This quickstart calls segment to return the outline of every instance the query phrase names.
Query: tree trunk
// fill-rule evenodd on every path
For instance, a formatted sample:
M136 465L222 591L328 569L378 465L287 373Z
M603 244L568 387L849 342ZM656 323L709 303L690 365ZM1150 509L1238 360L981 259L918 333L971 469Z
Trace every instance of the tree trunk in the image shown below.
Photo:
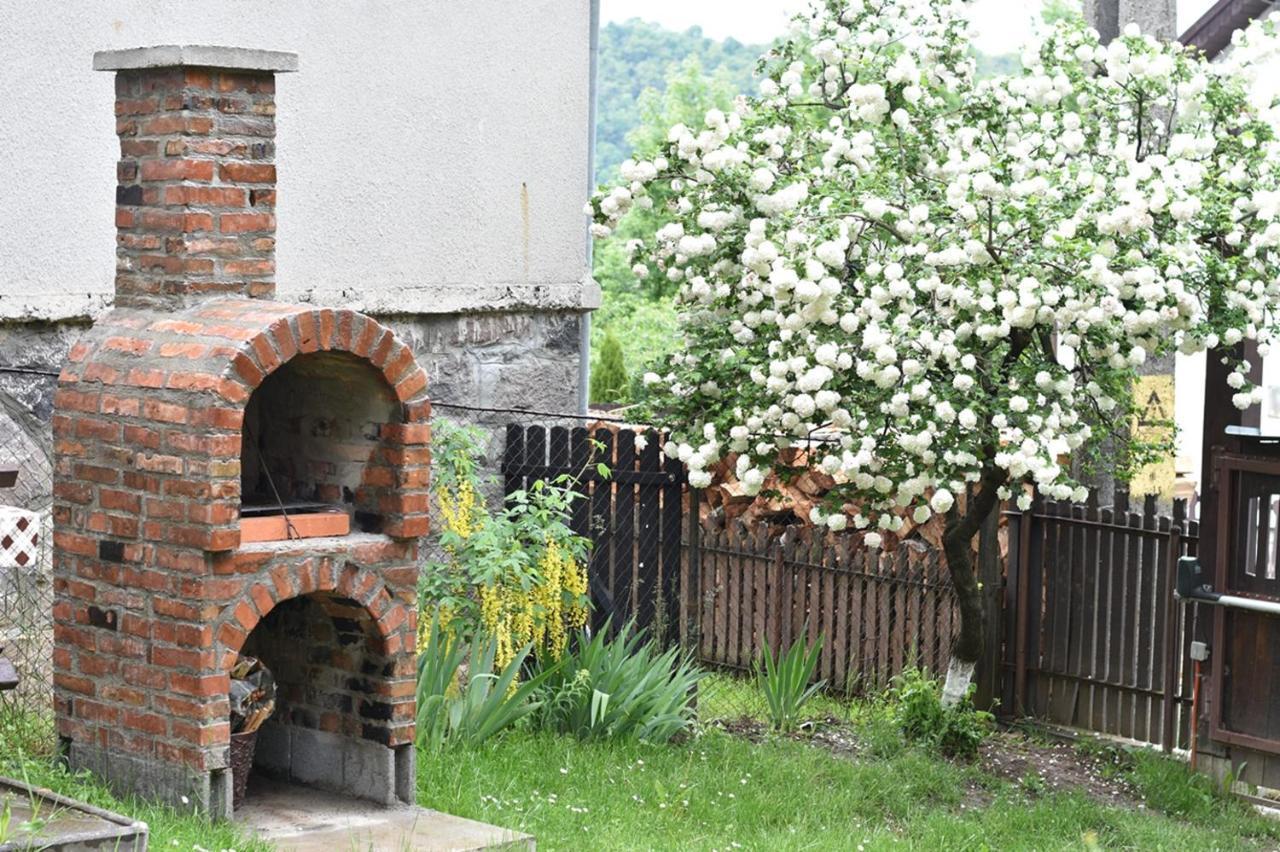
M943 550L960 614L959 630L954 637L943 695L943 706L955 706L967 693L984 646L985 614L971 555L971 544L982 523L998 506L998 490L1004 483L1005 473L989 467L985 472L977 490L965 503L963 515L958 502L947 513L943 541Z

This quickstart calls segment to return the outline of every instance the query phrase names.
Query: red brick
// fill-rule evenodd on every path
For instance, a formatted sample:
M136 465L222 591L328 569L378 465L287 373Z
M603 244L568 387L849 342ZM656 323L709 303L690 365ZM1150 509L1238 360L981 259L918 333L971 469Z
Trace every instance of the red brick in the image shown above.
M92 678L78 677L59 672L54 674L54 683L57 688L84 695L92 696L96 694L96 686Z
M343 351L351 351L353 339L353 325L357 319L353 312L344 310L336 314L336 328L333 339L333 348Z
M114 469L100 466L84 464L76 464L74 468L75 475L78 479L87 480L103 484L116 484L120 478L120 472Z
M99 411L101 397L97 392L84 392L61 388L56 391L53 402L55 409L62 411L68 410L95 413Z
M166 383L167 388L179 390L198 391L205 391L217 389L220 380L219 376L207 373L187 372L175 372L170 375ZM185 422L185 416L183 421L177 422Z
M143 414L147 419L166 423L181 424L187 423L189 414L187 407L149 398L143 405ZM171 382L173 377L169 376Z
M195 360L204 356L209 349L205 345L193 343L163 342L158 348L158 354L162 357L171 357Z
M142 115L154 113L159 103L156 98L117 98L114 109L116 115Z
M282 361L287 362L293 358L298 352L298 346L290 323L286 320L275 323L271 328L270 332L273 338Z
M234 610L234 616L241 626L246 630L251 630L258 623L258 616L252 606L247 602L242 600L236 606Z
M183 459L175 456L152 454L139 452L136 457L135 465L142 470L158 473L179 474L183 473Z
M157 736L164 735L167 731L167 722L165 718L157 714L134 711L127 711L124 715L123 724L127 729Z
M403 415L405 422L427 422L431 420L432 416L432 407L429 399L424 398L407 402L402 407Z
M101 506L106 509L138 513L141 508L141 498L136 494L112 489L102 488L99 493L99 501Z
M369 359L372 364L380 369L386 364L386 360L390 354L397 341L394 333L389 330L384 330L378 340L371 348L369 354Z
M382 326L367 318L357 340L353 343L352 352L363 357L368 356L378 339L385 331Z
M236 625L226 621L220 628L218 634L218 641L229 648L236 650L242 648L244 641L247 639L248 633Z
M242 260L228 261L224 263L223 268L224 273L231 276L258 276L275 274L275 264L273 260L265 259Z
M147 209L142 211L139 217L139 224L143 229L181 233L189 233L213 230L213 218L211 214L191 212L177 212L162 210Z
M80 417L76 422L75 434L79 438L106 441L119 441L122 432L120 423L85 417Z
M243 233L257 231L274 231L276 226L275 215L266 213L235 213L233 214L222 214L219 218L219 228L222 233Z
M388 382L394 386L400 379L414 364L413 352L406 346L402 344L391 354L383 372Z
M155 624L153 634L156 641L169 643L180 647L202 649L207 647L211 643L213 631L211 625L185 624L180 622L162 621Z
M78 699L73 703L74 715L84 720L113 725L118 723L120 712L118 708L97 702L84 699Z
M214 162L210 160L199 160L181 158L162 160L144 160L141 165L141 176L144 181L186 180L208 182L212 181L214 173Z
M92 502L94 490L88 483L64 481L56 481L53 487L53 494L56 499L83 505Z
M141 400L134 397L126 397L113 394L103 394L101 402L101 413L126 417L137 417L141 410Z
M180 668L196 670L208 668L214 664L214 652L210 650L198 650L157 645L151 648L151 662L155 665L170 668Z
M167 376L166 372L154 369L135 368L130 370L127 377L128 384L138 387L157 389L162 388Z
M415 539L427 535L430 531L430 521L428 515L412 515L397 519L389 519L384 525L383 531L388 536L398 539Z
M247 202L247 191L241 188L231 187L177 185L164 187L163 196L163 203L169 205L190 205L216 207L245 207Z
M145 707L148 702L148 696L144 691L128 686L111 684L103 686L100 691L100 697L106 701L110 701L133 707Z
M224 182L233 183L258 183L262 184L275 183L276 179L276 168L274 164L252 163L229 161L222 163L219 168L220 177Z
M402 445L429 445L431 437L431 428L429 423L420 423L404 424L391 423L380 426L380 434L387 442Z
M113 384L118 382L120 377L120 371L101 362L92 362L85 366L82 377L83 381L88 382L100 382L106 384Z
M275 595L263 585L260 583L255 583L250 590L250 596L254 603L260 616L265 616L274 608L276 600Z
M126 425L123 430L124 440L128 445L149 449L159 449L161 437L159 432L145 427Z
M216 609L199 608L185 601L156 597L152 597L152 607L157 615L186 621L194 621L210 617L216 613Z
M406 620L405 612L403 606L393 606L378 622L379 629L385 635L389 635L399 628Z
M293 598L298 593L293 580L291 566L281 566L272 571L271 578L274 584L276 599L281 601Z
M426 375L423 369L419 368L399 381L395 386L397 397L402 401L413 398L426 389L427 384Z
M334 348L334 336L336 329L337 319L333 310L329 309L323 309L318 312L318 320L319 330L317 338L317 349L322 350L328 350Z
M204 725L191 725L174 719L170 724L173 738L182 740L201 747L207 747L218 744L224 744L229 741L230 731L230 723L225 721Z

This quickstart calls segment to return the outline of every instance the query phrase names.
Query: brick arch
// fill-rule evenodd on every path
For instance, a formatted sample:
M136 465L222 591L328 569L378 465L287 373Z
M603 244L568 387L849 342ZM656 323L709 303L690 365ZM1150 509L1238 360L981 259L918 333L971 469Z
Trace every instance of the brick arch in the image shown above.
M224 608L214 623L216 658L222 673L229 671L252 630L279 604L287 600L314 594L329 593L355 601L367 612L381 646L380 653L391 656L412 648L415 619L404 601L393 598L382 577L377 571L348 563L335 570L333 563L317 566L312 558L297 564L280 565L248 586L246 593Z
M398 415L381 433L385 466L376 485L383 533L395 539L412 539L426 534L430 404L425 373L406 344L382 324L355 311L229 297L203 302L167 313L114 310L102 317L72 348L59 378L52 427L66 474L54 474L76 507L92 504L95 489L76 470L102 471L140 481L151 496L133 516L115 515L107 519L115 536L220 553L240 548L238 507L244 414L251 395L269 375L300 354L327 351L348 353L379 371L399 405ZM184 500L199 501L189 510Z
M243 415L253 395L268 378L302 356L321 353L342 353L372 368L381 377L395 407L391 419L379 425L378 448L368 463L368 477L356 490L357 502L382 519L382 531L395 538L413 538L426 534L429 526L426 484L429 476L430 408L425 371L418 365L410 347L379 322L353 310L290 306L273 314L262 314L253 303L241 302L227 305L234 311L245 309L261 320L237 347L235 355L225 360L218 392L241 413L241 427L234 432L238 456L244 453ZM239 481L229 476L225 481L227 489L239 494Z
M296 309L265 324L237 345L235 354L227 363L217 386L220 396L234 404L242 403L267 377L299 355L320 352L345 352L371 364L381 375L403 406L405 423L424 422L430 414L426 400L427 374L416 362L411 349L390 330L372 318L348 309L310 309L295 305Z
M407 596L394 598L381 571L336 559L311 557L292 560L248 579L247 592L224 608L213 624L215 672L206 679L205 689L218 706L213 712L224 718L230 709L226 703L230 692L229 671L254 629L284 602L308 598L337 623L339 618L349 618L352 603L361 610L360 625L374 642L366 651L384 662L377 674L369 675L356 668L350 674L370 680L370 685L362 688L360 702L373 702L387 708L403 704L399 713L394 708L377 717L386 721L376 723L360 715L358 724L383 726L384 744L392 746L413 741L414 636L416 628L416 614L410 607ZM224 746L229 743L230 729L222 724L212 732L211 746ZM286 672L278 674L278 683L287 684ZM353 706L349 712L358 713L360 708Z

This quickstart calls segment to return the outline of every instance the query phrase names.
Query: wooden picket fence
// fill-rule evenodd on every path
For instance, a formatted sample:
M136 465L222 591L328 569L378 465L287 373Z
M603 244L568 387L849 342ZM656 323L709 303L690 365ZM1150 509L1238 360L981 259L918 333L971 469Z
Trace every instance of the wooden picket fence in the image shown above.
M1172 516L1158 514L1155 497L1146 497L1140 511L1131 511L1128 495L1120 491L1112 508L1039 500L1026 512L1010 512L1011 530L1006 584L1008 604L1005 619L1005 711L1066 725L1163 746L1166 750L1188 744L1191 679L1188 649L1196 607L1176 601L1173 592L1177 558L1195 554L1200 524L1187 519L1185 503L1175 501Z
M852 694L880 688L907 666L921 666L935 672L945 671L952 630L958 616L939 552L906 543L890 553L868 550L849 536L837 536L794 527L780 537L770 537L763 527L751 530L738 523L725 530L703 525L698 546L700 583L695 608L697 656L707 664L749 670L767 643L776 652L802 637L808 642L824 637L817 675L833 690Z
M509 491L569 472L586 498L575 509L571 525L594 542L590 570L596 625L632 619L666 643L679 642L707 666L749 671L767 644L784 649L798 638L825 638L817 677L833 690L854 695L880 689L908 665L939 674L945 671L958 613L941 553L920 542L903 542L892 552L867 550L856 536L790 526L780 537L760 528L693 522L699 516L681 465L660 455L658 435L650 433L640 452L629 433L515 425L509 427L503 469ZM995 518L983 527L977 564L987 618L987 645L979 668L978 699L995 698L1000 714L1025 716L1173 748L1188 743L1191 672L1186 662L1197 611L1172 597L1176 558L1195 553L1199 528L1179 502L1170 516L1160 515L1153 497L1134 512L1122 491L1112 507L1038 500L1026 513L1008 509L1008 559L1001 559ZM607 479L598 475L593 465L603 460L613 471Z
M660 453L661 441L656 433L645 434L642 450L628 432L620 441L611 430L512 424L507 428L507 440L501 467L507 494L530 487L537 480L554 480L567 475L570 486L584 498L575 502L569 524L574 532L592 540L589 574L595 629L601 629L608 620L615 627L631 620L673 642L678 632L684 488L687 476L682 465ZM599 463L608 467L607 477L598 472Z

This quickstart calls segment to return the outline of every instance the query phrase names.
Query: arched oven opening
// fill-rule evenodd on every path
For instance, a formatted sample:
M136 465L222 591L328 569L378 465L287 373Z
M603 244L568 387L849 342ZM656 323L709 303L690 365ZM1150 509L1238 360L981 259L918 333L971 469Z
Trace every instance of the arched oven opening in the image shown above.
M250 397L246 410L241 452L242 542L344 535L352 531L381 532L383 520L379 497L394 484L394 471L381 452L383 426L400 421L400 402L380 371L364 360L345 352L314 352L297 356L268 376Z

